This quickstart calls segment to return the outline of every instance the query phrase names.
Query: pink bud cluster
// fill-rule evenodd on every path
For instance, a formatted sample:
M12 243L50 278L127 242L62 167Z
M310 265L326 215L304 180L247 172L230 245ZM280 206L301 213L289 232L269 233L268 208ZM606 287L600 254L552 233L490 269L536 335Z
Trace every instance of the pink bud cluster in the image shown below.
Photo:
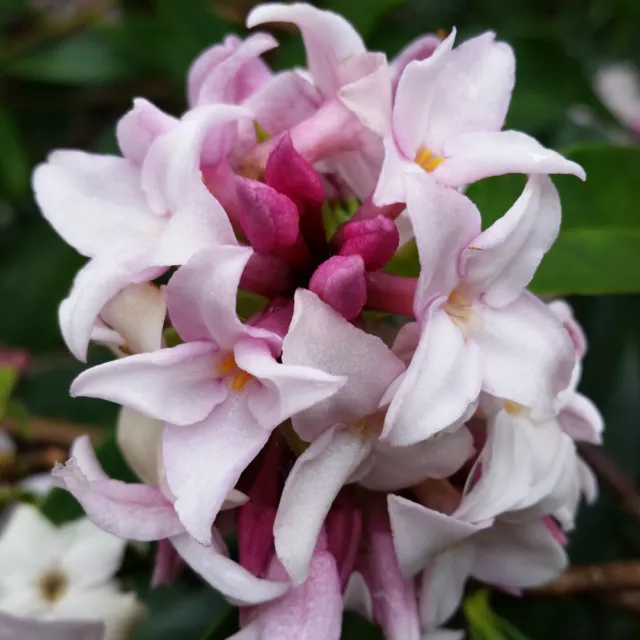
M61 330L73 354L85 360L90 340L109 345L118 358L83 372L72 385L71 394L105 399L122 405L117 440L142 483L127 485L106 476L86 439L76 442L69 462L53 471L57 483L71 492L98 526L125 539L159 541L154 583L171 580L185 562L242 609L240 638L338 640L343 609L354 609L380 624L389 640L456 638L460 634L440 629L456 610L469 576L513 593L554 578L566 565L564 532L572 529L581 496L593 501L597 490L592 474L577 454L574 440L601 441L602 420L591 402L576 391L586 347L584 336L564 301L546 304L525 289L560 231L560 198L547 174L572 173L584 179L583 169L520 132L503 130L516 68L511 48L487 32L454 48L454 38L421 37L390 63L382 53L367 51L359 35L341 16L303 4L264 4L251 11L247 26L288 21L300 28L307 52L307 68L273 73L260 56L278 44L268 33L255 33L243 41L233 36L204 52L191 66L188 82L189 109L179 120L140 98L117 125L121 157L57 150L34 173L34 187L42 212L61 236L89 259L60 308ZM483 178L506 173L527 174L524 192L502 217L483 231L480 212L459 188ZM387 266L407 242L416 242L421 266L418 278L395 276ZM222 534L237 530L240 557L230 559Z

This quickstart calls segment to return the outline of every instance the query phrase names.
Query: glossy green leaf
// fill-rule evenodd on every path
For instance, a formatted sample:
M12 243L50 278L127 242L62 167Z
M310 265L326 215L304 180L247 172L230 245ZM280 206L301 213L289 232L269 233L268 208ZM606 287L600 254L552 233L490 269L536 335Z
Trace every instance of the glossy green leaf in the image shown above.
M463 609L469 628L472 640L528 640L526 636L510 623L496 614L492 609L489 602L489 590L479 590L465 599Z
M11 114L0 105L0 150L0 192L12 198L25 195L29 187L30 168L22 137Z
M580 147L569 151L564 155L584 166L589 178L584 184L572 176L554 176L553 180L559 191L563 208L563 222L558 240L544 259L531 285L532 290L540 294L588 294L633 292L640 291L640 253L637 249L640 238L640 217L637 203L640 198L640 148L605 146ZM479 206L485 227L504 214L518 197L524 184L523 176L503 176L478 182L468 189L467 194Z
M19 375L17 370L13 367L7 366L2 366L0 369L0 420L7 412L12 393L18 380Z

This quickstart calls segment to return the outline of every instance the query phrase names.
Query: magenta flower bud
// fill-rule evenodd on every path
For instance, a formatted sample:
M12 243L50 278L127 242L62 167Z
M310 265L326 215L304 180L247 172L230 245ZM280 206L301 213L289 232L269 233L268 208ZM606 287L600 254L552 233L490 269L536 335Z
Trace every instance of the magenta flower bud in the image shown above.
M393 256L399 244L399 233L394 221L379 215L374 218L347 223L344 227L340 236L341 244L339 253L341 256L360 255L364 262L367 271L375 271L383 267Z
M322 204L325 197L322 183L315 169L294 147L289 134L285 134L277 142L270 154L265 169L265 180L268 185L288 197L296 203L302 215L307 207L319 208Z
M266 253L293 245L296 241L299 231L299 219L297 207L290 198L271 187L255 180L241 178L237 178L237 193L240 205L240 223L248 241L255 250L261 253Z
M365 265L359 254L351 256L334 256L320 265L311 278L309 289L318 295L318 297L331 306L348 320L351 320L358 316L366 301Z

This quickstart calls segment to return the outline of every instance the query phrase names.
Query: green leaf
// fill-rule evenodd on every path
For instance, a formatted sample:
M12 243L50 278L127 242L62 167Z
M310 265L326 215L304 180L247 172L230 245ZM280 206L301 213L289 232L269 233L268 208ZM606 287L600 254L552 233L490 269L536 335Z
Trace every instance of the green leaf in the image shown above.
M19 377L19 373L14 367L6 366L2 366L0 369L0 418L4 417L7 412L11 396Z
M20 133L10 113L0 106L0 150L0 190L12 198L24 195L29 189L30 166Z
M472 640L528 640L526 636L510 623L496 614L491 608L489 601L489 590L479 590L465 599L463 609L469 628Z
M5 65L3 69L6 74L32 80L74 85L103 84L125 79L131 76L131 70L125 59L118 56L105 37L98 31L94 30L72 36L53 45L28 55L19 58Z
M544 259L531 285L531 289L538 294L586 294L640 292L640 253L637 248L640 241L640 217L637 206L640 195L640 149L602 145L594 145L567 151L565 155L585 167L588 177L584 184L572 176L561 175L552 177L560 193L563 209L562 227L558 240ZM520 194L524 183L523 176L502 176L481 181L469 187L467 194L478 206L482 214L485 228L507 211Z
M365 38L369 35L388 13L407 2L407 0L330 0L326 4L326 8L341 14L352 23L356 30Z
M66 491L55 488L46 496L40 506L42 512L55 524L60 524L81 517L84 513L82 508L76 500ZM115 435L111 434L101 443L95 449L97 457L106 472L111 478L128 482L137 482L138 480L129 468L121 454L116 442Z

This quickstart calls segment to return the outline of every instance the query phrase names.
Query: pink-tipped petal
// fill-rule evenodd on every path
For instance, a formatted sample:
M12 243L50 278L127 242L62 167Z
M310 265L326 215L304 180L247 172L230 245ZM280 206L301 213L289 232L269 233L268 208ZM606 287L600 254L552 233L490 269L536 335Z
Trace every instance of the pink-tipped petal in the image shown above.
M119 120L116 127L116 133L120 149L124 157L137 165L141 165L151 145L159 135L167 132L177 124L177 119L165 113L153 104L142 98L136 98L132 109Z
M349 256L333 256L320 265L312 276L308 288L321 299L332 307L346 319L350 321L359 315L366 301L366 285L364 276L365 270L364 262L358 254Z
M440 185L424 171L419 174L406 175L402 178L406 195L407 209L413 228L418 249L421 269L414 304L415 315L419 318L426 308L436 297L449 295L460 282L459 263L461 255L471 239L477 236L480 231L481 215L473 203L464 195Z
M270 154L265 169L265 180L268 185L277 191L287 196L297 205L300 212L304 213L306 208L316 209L322 206L325 197L323 186L318 173L313 167L293 146L290 135L286 133L278 140Z
M289 5L278 3L265 3L254 8L249 14L246 21L247 27L252 28L260 24L272 22L290 22L296 24L301 31L305 46L307 58L307 65L315 83L326 95L330 96L337 91L340 85L339 78L339 67L344 60L366 52L365 46L361 38L348 21L338 14L330 11L324 11L305 3L296 3Z
M437 35L428 35L422 36L413 41L398 53L390 63L390 68L393 93L395 94L400 78L406 67L410 62L424 60L430 57L441 43L441 40Z
M290 198L264 183L239 177L237 181L237 192L240 208L240 222L245 235L251 246L258 252L267 253L292 246L298 237L299 233L299 219L298 210L295 204Z
M466 339L462 332L443 309L435 302L427 310L420 341L409 367L395 390L384 399L390 404L381 438L390 445L399 446L411 445L431 437L469 417L479 395L482 381L482 363L480 351L474 342Z
M163 539L158 541L151 583L152 588L169 585L173 583L184 567L184 562L175 549L169 539Z
M225 38L223 43L214 45L204 50L193 62L188 70L187 87L189 106L193 107L197 104L201 87L211 72L225 60L229 58L238 48L242 43L241 39L234 35L230 35Z
M302 584L307 577L312 556L324 520L337 494L349 478L365 459L371 448L371 443L358 434L337 427L321 434L297 460L285 483L274 527L276 553L296 586Z
M565 158L557 152L544 147L532 137L518 131L504 131L500 132L477 132L461 134L447 139L441 154L446 158L431 174L440 182L451 187L457 187L477 181L483 178L511 173L540 174L572 174L585 181L586 173L578 164Z
M288 418L330 398L345 385L346 380L345 376L336 376L311 366L278 363L265 342L256 340L243 340L236 344L234 355L238 367L256 378L260 382L248 391L247 401L250 410L255 419L263 428L270 430Z
M342 230L341 239L340 255L344 256L355 255L360 255L364 262L366 271L374 271L382 268L394 255L399 243L399 233L394 221L380 215L374 218L347 223Z
M179 425L189 425L203 420L227 395L227 387L219 382L216 367L215 346L205 342L192 342L150 353L134 355L102 364L85 371L76 378L70 389L72 396L82 396L98 398L121 404L153 418Z
M573 440L587 442L598 445L602 443L602 434L604 430L604 422L602 416L594 403L587 397L579 393L573 393L563 405L557 417L558 422L561 427Z
M577 358L581 359L585 356L587 349L587 340L584 330L575 318L571 306L565 301L560 298L549 303L548 306L563 324L565 328L569 333L573 342Z
M80 503L90 520L102 529L124 539L144 541L157 540L181 533L184 529L177 517L172 504L166 499L158 488L150 485L130 484L107 478L102 471L87 436L82 436L74 445L71 458L64 466L59 465L52 471L56 485L69 491Z
M403 365L379 338L356 328L311 292L300 288L295 295L294 316L283 344L283 363L316 368L335 376L346 376L348 382L333 396L293 417L295 430L304 440L312 441L324 430L338 423L350 424L375 412L381 397L394 379L403 372Z
M461 542L490 525L492 521L486 521L473 524L428 508L396 495L388 495L389 516L394 537L394 543L400 568L404 576L412 577L422 570L436 556L455 544Z
M547 175L534 175L529 180L521 196L506 214L473 240L462 256L461 270L464 274L464 286L482 297L487 304L495 308L503 307L514 301L529 283L546 252L551 248L560 230L561 208L559 194Z
M171 542L185 562L208 583L221 593L235 602L242 605L252 605L264 603L279 597L290 588L290 583L262 580L254 576L235 562L221 553L215 546L203 546L186 533L172 537Z

